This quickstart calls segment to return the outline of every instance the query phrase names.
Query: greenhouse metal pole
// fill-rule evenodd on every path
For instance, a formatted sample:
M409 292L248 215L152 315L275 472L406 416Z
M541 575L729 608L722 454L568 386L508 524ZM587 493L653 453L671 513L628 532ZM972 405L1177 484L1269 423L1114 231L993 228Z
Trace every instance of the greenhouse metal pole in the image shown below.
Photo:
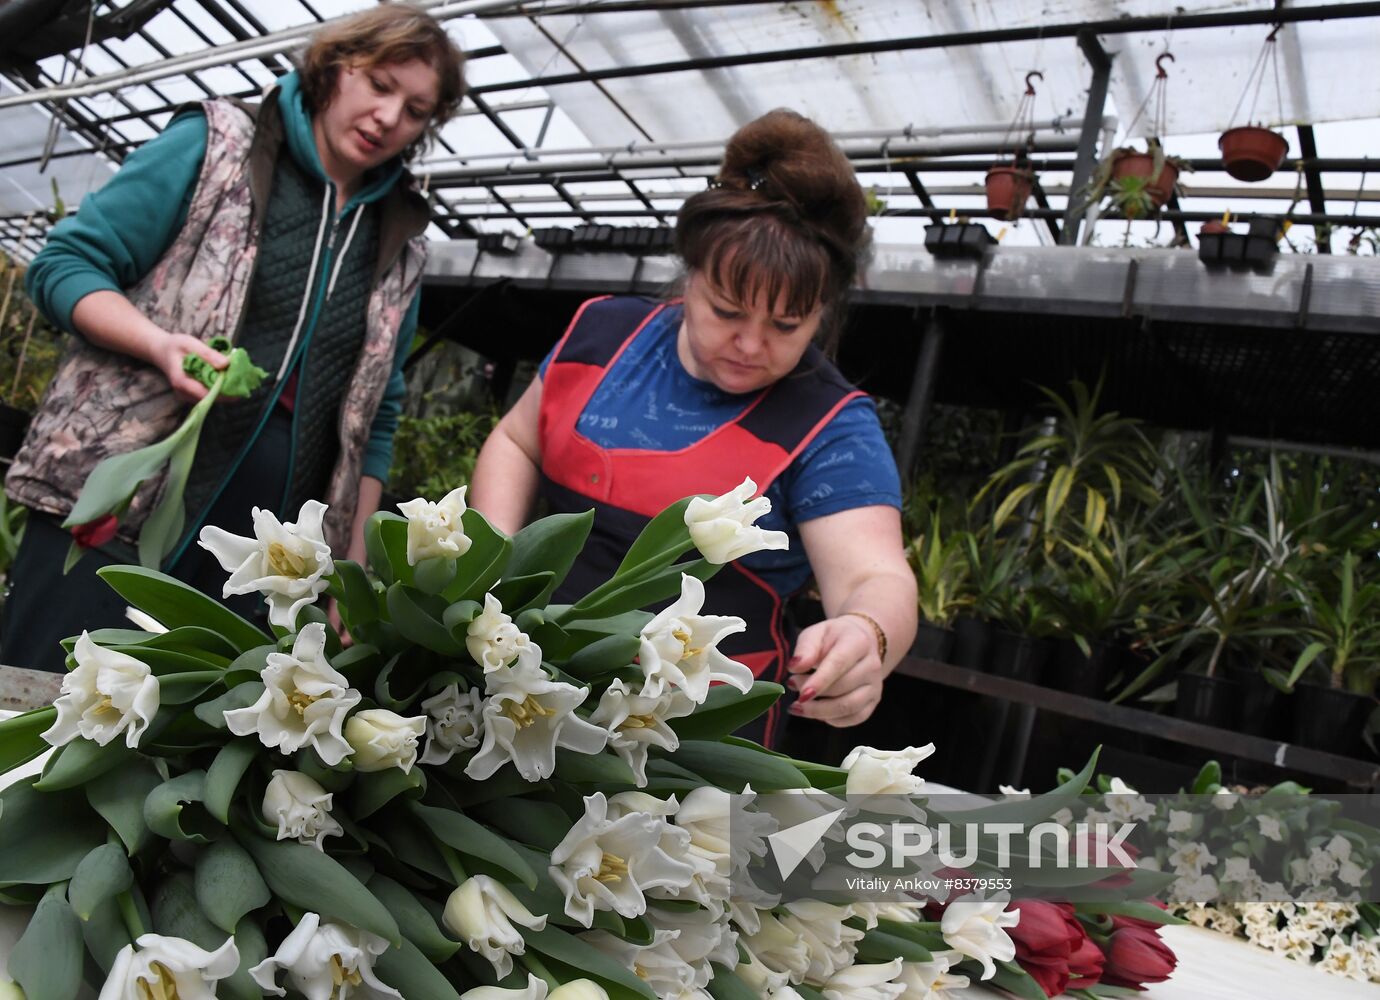
M944 309L936 308L931 311L929 320L923 333L911 387L902 421L902 432L898 448L897 463L903 482L908 482L913 475L916 457L927 414L933 400L946 329Z
M1112 57L1101 46L1096 36L1090 33L1080 33L1077 38L1078 44L1092 68L1092 77L1070 185L1068 199L1059 240L1060 245L1077 246L1083 213L1078 206L1078 193L1086 187L1091 178L1097 153L1097 140L1101 130L1112 65Z

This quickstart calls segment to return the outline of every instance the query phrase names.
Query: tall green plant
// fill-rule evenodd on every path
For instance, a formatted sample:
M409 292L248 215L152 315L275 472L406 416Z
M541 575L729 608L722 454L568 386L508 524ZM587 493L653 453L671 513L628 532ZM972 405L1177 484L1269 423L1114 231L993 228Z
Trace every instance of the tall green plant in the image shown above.
M1337 573L1336 598L1314 591L1310 605L1313 622L1303 632L1310 640L1295 662L1288 678L1288 685L1292 687L1312 664L1319 662L1325 666L1330 687L1368 695L1373 694L1380 671L1380 582L1357 580L1359 558L1356 552L1346 552Z
M937 511L932 514L928 531L914 539L907 547L907 556L917 580L920 619L942 627L949 626L958 612L971 601L971 595L965 591L969 575L969 564L965 558L962 533L947 532Z

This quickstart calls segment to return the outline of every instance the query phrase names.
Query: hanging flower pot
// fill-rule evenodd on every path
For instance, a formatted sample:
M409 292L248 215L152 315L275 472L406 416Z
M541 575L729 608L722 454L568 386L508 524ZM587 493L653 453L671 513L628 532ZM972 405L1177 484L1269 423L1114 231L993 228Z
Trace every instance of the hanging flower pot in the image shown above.
M1114 182L1128 177L1145 178L1144 190L1154 210L1162 207L1172 194L1179 174L1179 167L1170 159L1166 158L1156 173L1155 158L1150 153L1122 149L1113 164L1111 177Z
M1035 179L1033 170L1012 165L993 166L987 173L985 183L988 209L997 219L1010 220L1020 217L1032 190Z
M1285 137L1274 131L1260 126L1242 126L1230 129L1222 134L1218 144L1221 151L1225 171L1232 177L1242 181L1255 182L1263 181L1280 167L1288 151L1288 143Z

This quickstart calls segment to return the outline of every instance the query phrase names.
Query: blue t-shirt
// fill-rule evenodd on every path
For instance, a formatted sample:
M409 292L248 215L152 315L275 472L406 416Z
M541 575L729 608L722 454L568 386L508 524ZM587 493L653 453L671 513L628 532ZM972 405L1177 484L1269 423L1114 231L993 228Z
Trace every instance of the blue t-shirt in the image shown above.
M731 394L688 374L679 359L675 344L684 309L677 305L664 309L653 318L615 361L577 420L577 430L601 448L676 451L693 444L740 415L757 397L757 393ZM807 520L859 507L881 505L901 507L899 475L870 398L859 397L845 404L765 492L773 510L758 522L760 527L787 532L790 543L788 550L759 552L740 561L783 595L796 592L810 579L811 572L797 526ZM541 364L540 373L544 378L551 354Z

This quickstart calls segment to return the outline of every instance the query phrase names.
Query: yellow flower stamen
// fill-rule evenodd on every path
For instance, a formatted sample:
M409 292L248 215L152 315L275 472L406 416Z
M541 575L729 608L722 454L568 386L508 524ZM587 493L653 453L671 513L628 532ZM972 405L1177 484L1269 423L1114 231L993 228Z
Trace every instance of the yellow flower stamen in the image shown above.
M601 858L601 863L598 873L594 876L596 880L608 884L617 883L628 874L628 868L627 861L619 856L603 852Z
M357 969L345 969L339 955L331 955L331 972L333 987L331 994L332 1000L339 996L344 985L357 986L362 985L362 977Z
M502 709L503 713L515 723L519 729L526 728L536 723L539 718L555 715L555 710L541 705L532 695L528 695L520 702L513 701L505 702Z
M180 1000L179 992L173 975L161 962L151 962L149 971L153 976L152 981L142 975L136 978L135 984L141 1000Z
M644 715L629 715L625 721L621 724L620 728L629 729L648 729L655 728L657 724L655 716L648 714Z
M300 717L304 718L305 713L310 706L320 699L320 695L310 695L303 692L299 689L294 689L287 696L288 704Z
M671 636L681 643L683 649L680 660L684 660L703 652L703 647L693 648L689 645L692 640L692 635L690 631L683 627L672 629Z
M297 578L302 578L308 575L306 560L278 541L268 544L266 557L268 566L275 575Z

